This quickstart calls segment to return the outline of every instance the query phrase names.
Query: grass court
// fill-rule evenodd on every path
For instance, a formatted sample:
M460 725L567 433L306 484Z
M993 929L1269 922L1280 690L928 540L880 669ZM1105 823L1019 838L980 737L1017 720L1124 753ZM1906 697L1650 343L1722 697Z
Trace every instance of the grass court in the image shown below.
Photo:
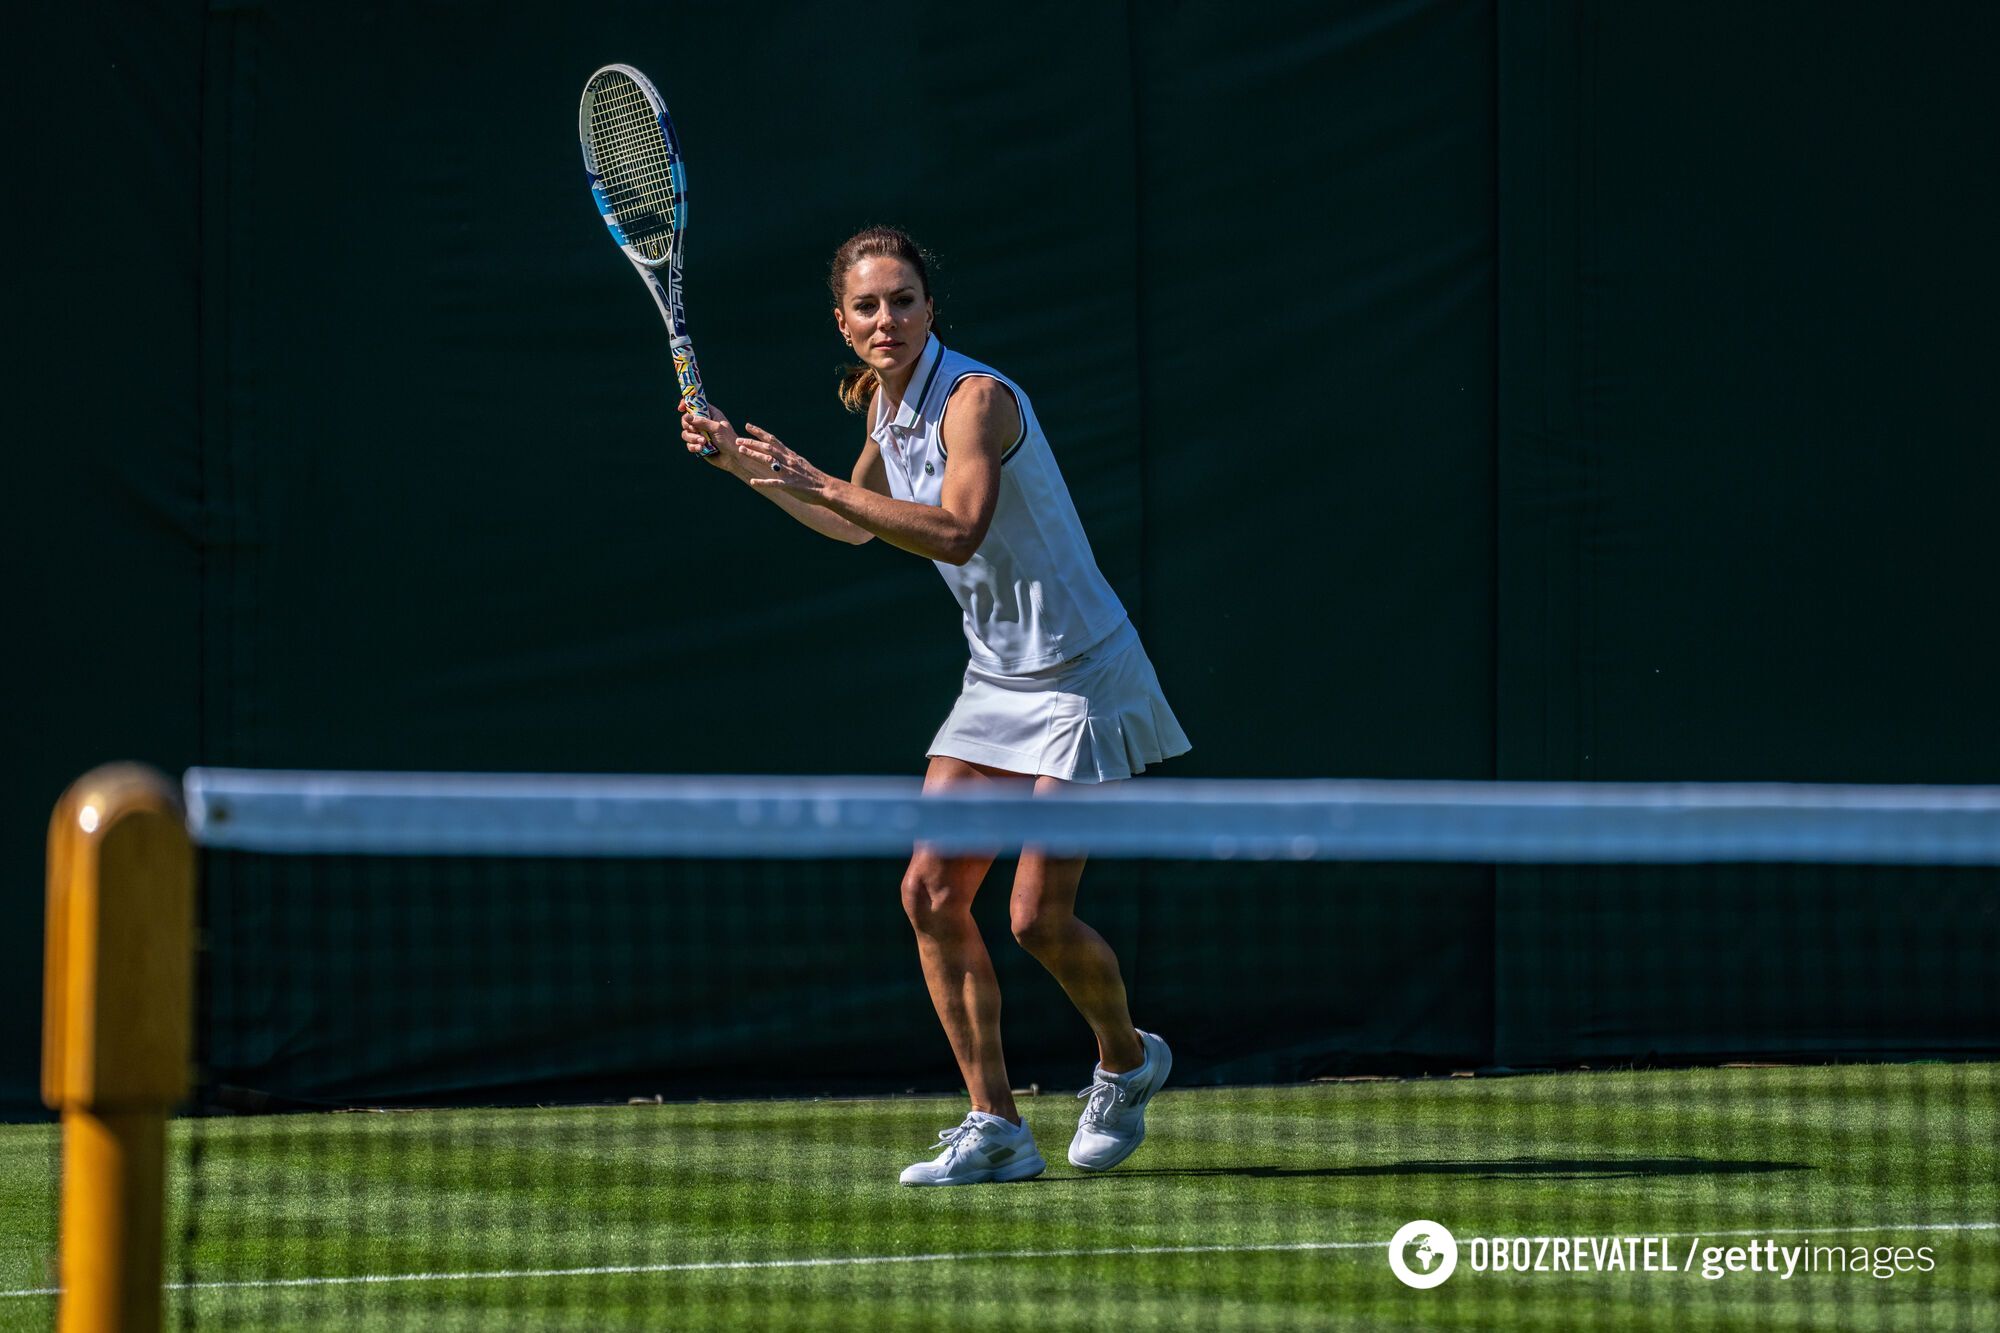
M895 1175L964 1110L954 1100L802 1101L272 1116L173 1125L169 1259L171 1317L203 1327L534 1329L612 1328L967 1329L1993 1328L2000 1326L2000 1065L1924 1064L1572 1074L1166 1091L1149 1112L1150 1140L1123 1168L1096 1177L1062 1160L1078 1104L1062 1094L1021 1101L1051 1170L1023 1184L923 1190L898 1187ZM0 1126L0 1328L47 1328L53 1316L55 1130ZM1665 1236L1675 1272L1473 1272L1469 1244L1476 1237ZM1895 1274L1735 1272L1714 1280L1684 1270L1688 1250L1765 1238L1829 1248L1931 1246L1934 1268ZM1416 1217L1443 1223L1460 1244L1457 1272L1432 1291L1404 1288L1386 1263L1387 1238ZM201 1210L191 1251L185 1237L190 1200Z

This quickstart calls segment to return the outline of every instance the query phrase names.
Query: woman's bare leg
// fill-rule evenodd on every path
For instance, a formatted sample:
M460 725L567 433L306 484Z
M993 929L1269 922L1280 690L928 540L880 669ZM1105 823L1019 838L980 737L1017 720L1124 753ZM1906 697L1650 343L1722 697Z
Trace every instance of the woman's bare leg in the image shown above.
M951 1046L974 1109L1019 1122L1005 1065L1000 1028L1000 994L992 963L971 914L972 903L994 856L947 856L921 846L914 853L902 883L902 903L916 933L923 973L935 1008ZM941 756L932 758L924 785L927 792L953 783L989 780L989 773L963 761Z
M1028 848L1021 856L1011 899L1012 930L1016 940L1056 978L1096 1035L1100 1063L1108 1073L1124 1073L1141 1067L1145 1053L1132 1022L1117 957L1103 937L1073 914L1085 857L1056 857ZM1036 793L1048 792L1061 785L1056 778L1038 778Z

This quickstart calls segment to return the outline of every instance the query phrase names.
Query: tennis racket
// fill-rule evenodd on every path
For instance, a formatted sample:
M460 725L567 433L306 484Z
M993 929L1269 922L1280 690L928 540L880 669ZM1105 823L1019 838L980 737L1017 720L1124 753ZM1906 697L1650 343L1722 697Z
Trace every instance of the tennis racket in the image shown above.
M595 72L586 85L579 108L579 136L591 192L611 235L646 284L668 327L681 408L710 416L683 308L683 254L687 212L687 193L684 164L672 122L657 89L638 69L614 63ZM718 451L712 441L703 445L702 456L711 457Z

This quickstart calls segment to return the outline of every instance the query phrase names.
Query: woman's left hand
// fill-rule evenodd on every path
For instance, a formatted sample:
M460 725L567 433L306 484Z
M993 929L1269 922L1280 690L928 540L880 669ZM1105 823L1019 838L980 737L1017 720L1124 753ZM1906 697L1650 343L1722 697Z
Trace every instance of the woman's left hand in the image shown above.
M755 467L757 474L746 478L752 487L781 489L809 503L824 504L831 478L761 427L747 423L737 442L737 449L744 459Z

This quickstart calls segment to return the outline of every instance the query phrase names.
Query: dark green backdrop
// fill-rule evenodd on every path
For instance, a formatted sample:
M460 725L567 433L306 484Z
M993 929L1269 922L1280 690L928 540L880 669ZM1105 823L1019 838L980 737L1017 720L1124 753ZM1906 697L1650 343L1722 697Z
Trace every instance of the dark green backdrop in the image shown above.
M835 406L824 258L858 224L896 221L941 252L937 296L946 340L1009 371L1035 395L1105 569L1131 607L1195 747L1180 774L1985 781L2000 779L1991 579L1998 555L1991 311L2000 303L1990 8L1815 4L931 5L886 37L827 7L216 4L49 9L22 23L8 83L43 133L20 137L10 227L19 305L7 506L9 678L21 734L0 800L11 961L0 974L0 1103L31 1105L37 1032L41 822L64 782L100 760L322 767L912 772L955 687L963 644L935 573L890 548L829 545L677 450L664 337L584 195L572 126L583 76L612 58L650 69L667 89L692 163L690 313L715 400L843 468L861 429ZM1724 881L1706 914L1677 910L1672 886L1444 867L1351 878L1339 894L1243 875L1222 890L1323 948L1232 1022L1207 1022L1183 1059L1191 1077L1281 1077L1361 1065L1522 1064L1665 1051L1994 1049L2000 1029L1990 988L1945 1018L1912 993L1881 991L1868 1019L1831 1016L1811 986L1746 1030L1722 1008L1663 1013L1656 997L1804 946L1847 949L1844 977L1878 978L1883 939L1932 960L1993 956L1994 896L1954 880L1854 886L1771 917L1754 874ZM802 985L867 974L907 1057L876 1072L900 1085L941 1071L889 882L876 941ZM1107 882L1101 910L1141 977L1216 976L1228 989L1170 996L1188 1028L1232 994L1180 919ZM1637 916L1628 958L1592 913L1610 890ZM1016 1065L1048 1063L1068 1030L1024 1037ZM1427 904L1422 931L1381 909L1393 897ZM1951 909L1909 920L1913 889ZM1719 932L1739 906L1765 933Z

